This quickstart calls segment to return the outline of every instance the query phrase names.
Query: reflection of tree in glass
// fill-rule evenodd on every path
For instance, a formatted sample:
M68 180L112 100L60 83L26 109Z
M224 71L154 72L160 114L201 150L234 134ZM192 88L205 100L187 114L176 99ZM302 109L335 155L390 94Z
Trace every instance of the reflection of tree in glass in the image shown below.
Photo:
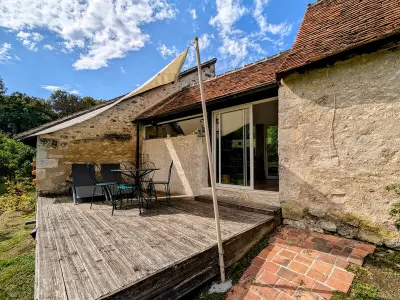
M267 129L267 148L268 160L269 164L271 162L275 163L279 161L278 152L278 126L268 126Z

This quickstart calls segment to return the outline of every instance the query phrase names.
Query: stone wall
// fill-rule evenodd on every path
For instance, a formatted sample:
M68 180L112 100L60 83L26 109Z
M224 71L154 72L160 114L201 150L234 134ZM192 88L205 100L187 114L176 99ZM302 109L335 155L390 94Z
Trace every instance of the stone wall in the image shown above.
M201 188L208 186L208 163L205 138L194 135L183 136L161 139L144 140L143 145L143 152L160 170L155 172L154 180L167 180L169 167L172 159L174 162L174 166L172 171L171 184L171 193L174 194L194 196L198 195Z
M104 112L84 122L50 134L37 136L37 192L44 194L49 193L54 194L67 192L66 180L70 177L72 163L85 163L92 161L99 163L108 163L129 160L135 161L136 145L136 128L131 122L138 114L170 95L187 86L198 82L198 72L192 72L178 79L176 83L165 85L124 101ZM215 65L202 68L205 80L215 76Z
M279 91L279 145L280 167L280 195L285 223L317 230L336 232L344 236L400 248L399 232L394 225L394 220L388 212L397 200L393 194L384 190L387 185L400 182L400 132L399 127L400 105L400 48L395 48L375 53L361 55L326 68L310 70L302 74L292 74L283 79Z

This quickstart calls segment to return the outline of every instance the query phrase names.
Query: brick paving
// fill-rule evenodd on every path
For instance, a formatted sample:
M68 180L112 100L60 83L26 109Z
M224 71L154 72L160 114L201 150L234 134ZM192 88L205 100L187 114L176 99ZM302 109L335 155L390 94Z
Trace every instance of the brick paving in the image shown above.
M227 300L300 299L304 300L309 299L330 299L334 291L348 292L355 275L345 269L350 263L362 265L365 257L374 252L375 246L340 237L287 226L279 230L274 236L269 239L269 245L254 258L251 264L245 271L238 283L229 290Z

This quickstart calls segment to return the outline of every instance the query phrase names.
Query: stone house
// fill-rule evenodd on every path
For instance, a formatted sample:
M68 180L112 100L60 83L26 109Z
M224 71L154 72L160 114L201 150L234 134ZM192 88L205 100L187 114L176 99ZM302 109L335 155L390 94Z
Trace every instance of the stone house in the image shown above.
M132 123L134 117L155 104L167 96L198 82L197 66L180 73L177 82L164 85L124 100L116 105L113 105L121 96L89 109L38 127L20 134L15 138L26 143L35 146L37 150L36 159L36 189L41 194L58 194L67 192L69 187L66 181L70 176L72 163L86 163L92 161L99 163L110 163L124 160L135 161L137 126ZM202 64L203 78L210 78L215 76L215 58Z
M344 236L400 248L400 236L388 211L398 199L384 188L398 181L400 154L397 120L400 112L400 0L320 0L308 7L295 41L290 50L217 76L213 72L214 63L203 67L208 75L204 83L209 118L218 197L220 201L256 209L272 210L282 207L283 223L320 231L336 232ZM177 84L167 92L150 91L156 95L146 98L141 94L119 109L115 108L92 119L48 135L36 132L38 139L38 189L56 192L60 188L71 163L94 160L99 162L132 158L136 152L135 139L140 147L139 152L155 163L161 170L156 172L155 179L166 179L169 163L174 160L171 193L188 195L205 200L210 198L211 192L201 113L199 85ZM105 141L103 135L116 132L130 136L121 141L115 135ZM190 82L195 82L196 72L186 76ZM131 121L141 125L138 136ZM108 129L99 133L99 123ZM113 132L108 131L110 124L114 126Z
M373 0L323 0L309 6L306 13L294 44L276 77L280 80L279 97L279 117L280 199L285 223L303 227L336 232L344 236L400 248L399 232L394 225L395 221L388 213L398 199L384 188L399 181L400 161L399 131L398 127L400 108L400 0L377 1Z
M398 248L400 247L400 236L388 211L398 199L384 188L398 181L400 154L397 120L400 112L400 2L396 0L379 1L337 0L322 0L309 5L292 49L288 51L205 81L205 90L210 123L219 200L252 207L281 206L284 223L320 231L336 232L340 235ZM182 132L168 131L168 127L185 127L188 118L200 120L200 97L198 85L171 96L135 119L145 125L143 149L162 169L166 169L170 159L178 162L177 173L173 185L174 192L208 198L211 193L207 174L208 170L204 139L195 135L187 135ZM274 132L278 128L278 141ZM278 151L273 146L278 142Z

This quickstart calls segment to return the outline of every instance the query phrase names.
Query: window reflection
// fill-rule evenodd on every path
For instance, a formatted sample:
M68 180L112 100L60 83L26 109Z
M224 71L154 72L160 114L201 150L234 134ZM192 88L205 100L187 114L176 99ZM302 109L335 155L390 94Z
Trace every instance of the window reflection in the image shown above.
M193 135L203 136L203 121L201 117L197 117L199 118L194 118L185 120L177 121L160 125L149 126L145 127L145 138L146 140L150 139L154 139L172 137L182 136Z

